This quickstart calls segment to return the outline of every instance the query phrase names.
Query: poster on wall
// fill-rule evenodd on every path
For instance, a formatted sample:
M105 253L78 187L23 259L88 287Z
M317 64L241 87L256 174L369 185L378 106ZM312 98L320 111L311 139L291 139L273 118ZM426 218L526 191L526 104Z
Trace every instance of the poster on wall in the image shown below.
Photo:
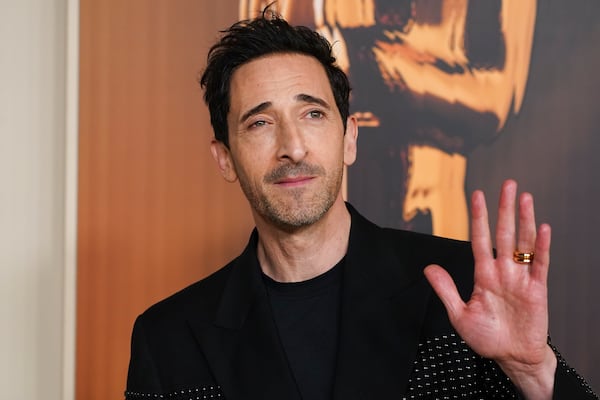
M600 301L595 287L600 283L600 257L594 250L598 239L600 192L600 114L596 109L600 99L600 24L595 17L600 14L600 2L591 0L558 1L514 0L467 1L461 0L279 0L272 7L291 22L315 28L331 41L341 67L348 73L352 85L351 110L360 122L358 160L347 172L347 197L364 215L381 225L412 230L458 239L469 239L469 193L478 188L485 190L490 208L494 210L502 180L516 178L522 190L531 192L535 197L538 222L549 222L553 228L553 251L550 275L551 337L596 388L600 385L600 376L593 367L600 364ZM239 0L239 18L254 17L270 2L256 0ZM569 327L584 327L574 341Z
M465 184L468 156L475 148L500 134L510 114L518 112L522 104L526 87L535 22L536 0L486 2L450 1L314 1L290 0L275 3L278 12L291 22L314 27L332 43L339 64L348 74L352 83L352 110L362 128L357 165L348 172L348 197L373 220L382 225L419 231L457 239L468 239L468 217ZM250 17L263 6L263 2L241 0L240 17Z

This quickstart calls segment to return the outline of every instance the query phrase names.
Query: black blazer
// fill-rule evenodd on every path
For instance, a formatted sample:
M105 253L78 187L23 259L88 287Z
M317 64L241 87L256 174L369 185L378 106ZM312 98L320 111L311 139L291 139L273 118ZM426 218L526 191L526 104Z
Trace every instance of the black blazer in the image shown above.
M473 283L471 244L411 232L380 228L366 220L348 205L352 218L349 246L344 268L338 354L333 398L343 400L366 399L434 398L516 398L517 394L509 380L494 363L473 353L456 334L449 323L443 306L424 277L422 269L430 263L441 264L451 273L464 299L470 297ZM131 400L152 398L185 399L225 398L229 400L253 399L270 400L301 400L288 366L271 313L256 254L258 234L254 231L244 252L222 269L153 306L137 318L133 331L126 398ZM584 381L560 359L556 375L555 398L596 398Z

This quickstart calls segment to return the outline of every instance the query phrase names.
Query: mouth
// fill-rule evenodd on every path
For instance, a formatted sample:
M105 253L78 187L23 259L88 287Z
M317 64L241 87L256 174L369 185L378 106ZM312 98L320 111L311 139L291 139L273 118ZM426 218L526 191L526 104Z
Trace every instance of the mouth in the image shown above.
M280 179L275 182L274 183L280 186L285 187L295 187L302 186L312 181L316 177L312 176L295 176L291 177L287 177Z
M273 184L279 187L288 188L301 187L310 183L320 176L324 176L326 175L323 167L315 164L309 164L305 162L303 162L296 164L287 163L279 166L265 175L264 180L265 184Z

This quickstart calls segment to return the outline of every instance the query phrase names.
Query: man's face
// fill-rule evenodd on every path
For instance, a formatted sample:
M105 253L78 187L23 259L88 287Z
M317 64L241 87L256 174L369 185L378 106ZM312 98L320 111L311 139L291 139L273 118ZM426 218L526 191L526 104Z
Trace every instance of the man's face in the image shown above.
M324 68L312 57L295 54L277 54L259 58L239 67L233 74L230 89L230 108L228 119L230 148L226 149L221 143L213 143L213 152L226 179L232 181L239 179L241 187L249 201L257 223L261 221L289 230L313 224L327 212L335 201L343 201L340 192L344 164L350 165L355 159L355 133L344 135L343 124ZM355 124L350 120L350 132Z

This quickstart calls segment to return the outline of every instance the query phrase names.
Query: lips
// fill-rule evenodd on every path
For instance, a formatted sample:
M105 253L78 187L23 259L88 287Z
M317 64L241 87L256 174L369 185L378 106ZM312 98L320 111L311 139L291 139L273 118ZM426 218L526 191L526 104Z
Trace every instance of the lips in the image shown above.
M286 186L297 186L306 183L307 183L315 178L312 176L294 176L292 177L288 177L278 180L274 183L279 185Z
M304 184L314 179L319 176L324 176L325 172L323 167L302 162L297 164L284 164L276 168L267 174L263 180L267 183L291 186Z

